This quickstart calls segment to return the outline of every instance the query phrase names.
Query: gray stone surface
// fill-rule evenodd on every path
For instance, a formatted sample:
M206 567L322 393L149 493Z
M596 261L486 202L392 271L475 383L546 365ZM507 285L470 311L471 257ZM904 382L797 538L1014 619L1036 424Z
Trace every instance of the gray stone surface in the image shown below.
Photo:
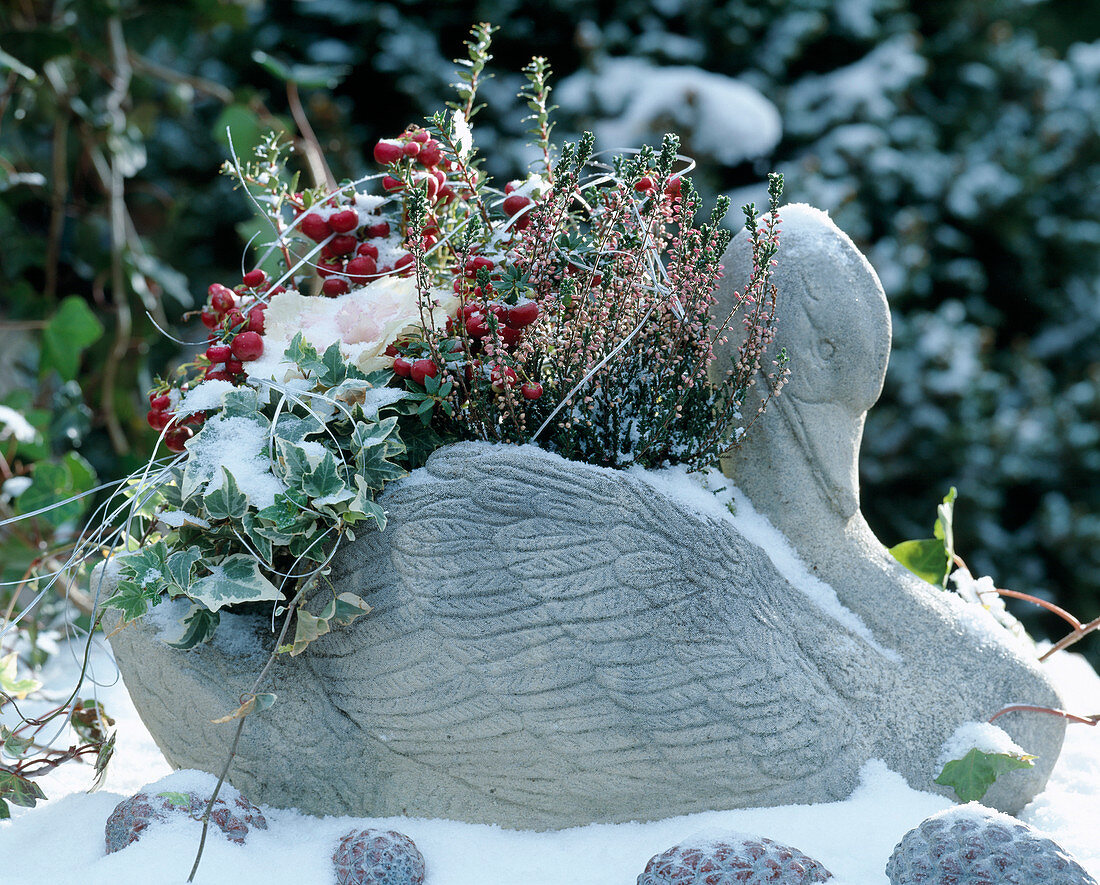
M383 497L391 525L344 548L334 565L333 585L362 594L375 610L349 627L322 637L301 658L280 660L272 673L278 705L248 722L230 778L256 801L322 813L428 816L533 828L664 817L707 809L835 800L848 796L866 759L880 757L917 787L931 790L939 747L958 725L1020 700L1058 705L1056 693L1040 671L991 631L976 639L962 604L903 572L875 540L859 514L855 465L864 412L879 394L888 350L889 317L876 277L851 243L820 214L801 209L787 218L781 279L791 287L784 340L799 360L789 392L760 420L759 440L729 465L756 505L788 534L809 564L869 626L874 642L822 613L725 519L706 516L664 495L635 476L562 461L532 449L462 444L438 451L414 478L392 485ZM111 639L128 687L144 720L172 764L218 771L234 730L208 721L232 710L262 664L267 624L233 619L233 641L181 653L156 640L156 618L137 623ZM1060 720L1017 716L1005 728L1041 761L1033 772L1010 774L989 793L1001 808L1015 811L1040 789L1059 751L1063 728ZM730 279L737 279L743 252L733 245Z

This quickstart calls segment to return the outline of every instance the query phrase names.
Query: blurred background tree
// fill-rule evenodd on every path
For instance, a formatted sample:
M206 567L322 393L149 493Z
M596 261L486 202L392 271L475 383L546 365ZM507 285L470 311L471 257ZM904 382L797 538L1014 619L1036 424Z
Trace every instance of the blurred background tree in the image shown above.
M992 574L999 584L1053 598L1084 618L1100 615L1100 8L1066 0L741 0L701 5L683 0L430 2L343 0L13 0L0 8L0 239L2 365L0 371L1 514L30 511L39 503L127 473L151 447L142 393L154 375L186 349L156 329L196 343L203 335L183 314L212 281L236 282L253 228L246 200L216 173L228 150L226 128L243 153L270 127L295 135L308 117L337 177L365 174L373 143L439 107L470 23L484 19L499 24L488 109L476 120L491 174L506 179L523 173L528 157L518 101L519 70L533 53L549 57L558 76L561 138L591 127L606 142L678 130L700 162L699 181L711 192L762 203L765 172L783 171L789 198L826 208L868 255L883 280L893 310L895 344L883 399L869 417L862 462L865 514L885 544L926 535L938 500L952 483L960 489L956 544L976 573ZM64 541L81 514L72 511L3 539L4 579L16 580L49 539ZM1063 632L1031 611L1018 608L1040 632Z

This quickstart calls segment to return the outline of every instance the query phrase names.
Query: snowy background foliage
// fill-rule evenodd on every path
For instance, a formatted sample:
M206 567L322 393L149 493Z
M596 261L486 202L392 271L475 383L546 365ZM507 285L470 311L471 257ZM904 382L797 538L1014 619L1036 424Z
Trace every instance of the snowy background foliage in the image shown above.
M138 309L147 279L159 293L200 291L238 269L247 208L215 175L227 124L244 150L271 124L292 130L283 84L252 59L254 49L296 65L307 111L339 176L367 172L370 144L439 107L470 22L487 19L501 26L478 132L491 174L510 177L530 160L518 109L519 70L533 52L550 57L560 84L558 139L591 127L604 148L622 147L675 128L699 163L699 186L761 204L766 171L784 172L787 198L825 208L868 254L886 288L894 315L894 350L884 398L869 418L863 453L864 511L885 543L927 535L937 501L952 483L960 488L956 544L976 574L993 574L999 585L1052 596L1086 619L1100 613L1100 70L1100 12L1072 0L750 0L699 4L678 0L520 4L511 0L448 3L299 0L240 4L190 0L165 16L159 3L125 0L122 24L131 49L147 62L135 65L124 135L132 149L125 191L138 236L128 297L137 316L131 381L162 363L166 350ZM47 88L45 76L33 96L5 101L0 150L11 166L0 200L0 230L10 245L0 256L8 291L4 314L39 321L53 309L40 298L51 255L44 253L56 168L57 119L71 124L66 218L56 260L61 294L81 293L113 331L119 300L103 299L105 201L86 191L104 95L80 95L89 111ZM58 60L60 38L102 39L93 0L75 0L75 22L48 14L51 3L22 3L42 15L0 12L0 33L23 33L3 48L37 71ZM78 442L101 476L121 473L118 438L108 441L99 386L83 391L93 418ZM137 383L113 401L129 439L144 446ZM70 443L61 434L52 447L60 457ZM39 173L43 181L14 180L14 173ZM0 401L9 402L10 381L0 380ZM183 308L165 299L169 321Z

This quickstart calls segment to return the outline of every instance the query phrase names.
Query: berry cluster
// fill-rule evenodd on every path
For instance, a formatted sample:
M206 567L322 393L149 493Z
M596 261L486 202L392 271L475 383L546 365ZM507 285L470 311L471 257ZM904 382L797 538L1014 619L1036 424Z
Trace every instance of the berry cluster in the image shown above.
M393 274L406 275L412 271L413 255L403 248L400 236L391 234L391 224L377 216L345 204L337 204L333 198L325 208L302 209L298 211L298 230L316 243L324 243L316 269L322 280L321 293L330 298L348 293L353 286L363 286L374 280Z
M450 203L456 198L456 191L448 181L447 174L453 167L451 160L446 157L439 143L430 137L429 132L417 127L410 127L397 138L379 140L374 147L373 155L376 162L389 168L390 173L383 177L382 186L387 192L394 193L404 190L407 183L415 187L423 185L429 200Z
M283 290L282 286L272 288L264 270L254 269L243 276L241 284L232 289L218 283L209 286L207 301L200 314L201 321L209 331L207 349L192 365L183 367L184 371L192 367L200 376L193 380L221 380L239 384L245 379L244 363L258 359L264 352L263 334L267 299ZM185 380L175 392L167 382L160 382L149 395L150 409L146 416L149 426L159 432L168 428L164 441L169 451L182 452L187 441L205 421L205 413L198 412L185 416L177 416L173 410L180 393L184 393L193 385Z
M461 306L455 318L448 319L445 327L448 338L442 342L443 365L437 364L430 354L424 355L426 348L422 342L415 340L402 341L392 350L394 374L423 386L425 378L438 376L440 369L463 369L461 375L467 386L479 379L487 381L494 394L501 394L520 383L519 373L501 355L513 352L523 339L525 331L539 318L540 308L537 302L525 297L514 287L510 291L504 292L502 268L496 261L481 255L474 255L461 264L452 267L454 291L462 298ZM538 381L527 381L518 388L526 400L538 400L544 389Z

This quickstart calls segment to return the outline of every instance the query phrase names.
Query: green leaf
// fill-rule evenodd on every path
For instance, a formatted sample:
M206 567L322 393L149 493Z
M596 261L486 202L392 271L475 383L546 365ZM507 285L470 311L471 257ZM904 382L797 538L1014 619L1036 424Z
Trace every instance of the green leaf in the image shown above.
M191 802L191 798L187 794L171 791L164 791L155 795L166 800L168 804L175 807L190 808Z
M0 799L24 807L34 807L38 799L46 799L45 795L35 782L12 772L0 769ZM7 818L10 814L5 807L0 814L0 818Z
M275 428L276 441L281 440L294 444L299 444L304 441L307 436L323 432L324 424L315 417L311 416L304 418L292 415L282 414L279 418Z
M193 582L190 591L191 598L207 607L210 611L215 612L225 605L262 601L274 601L282 597L280 591L260 573L256 559L250 555L242 554L232 554L216 565L207 564L212 573Z
M308 500L304 495L292 488L287 491L277 494L274 503L257 514L259 519L272 523L274 528L281 533L293 533L302 531L316 520L316 516L306 511ZM262 526L257 529L263 531Z
M290 652L291 657L303 653L309 644L330 631L330 626L327 619L316 617L304 609L298 609L296 620L295 634Z
M34 743L32 739L19 737L6 726L0 724L0 747L4 754L12 758L17 758L21 757L32 747Z
M935 585L941 586L949 564L942 541L933 539L903 541L889 549L890 554L904 566L919 577Z
M70 452L58 461L40 461L35 464L31 484L17 499L20 510L27 513L49 506L91 489L95 484L95 474L90 464L76 452ZM87 506L83 500L75 500L55 507L38 517L56 527L78 518Z
M952 760L945 765L935 783L953 788L961 802L979 801L1000 775L1010 771L1033 767L1035 756L1025 754L989 753L973 748L960 760Z
M32 678L19 679L17 675L17 652L12 652L0 659L0 690L12 697L21 700L29 693L41 689L42 683Z
M317 376L326 371L326 367L315 347L306 341L300 332L295 334L284 354L286 359L296 364L305 374Z
M240 417L258 418L260 409L257 391L249 387L241 387L225 394L224 400L223 413L227 418Z
M222 481L219 487L213 491L206 494L203 499L203 504L210 518L216 520L228 519L237 521L241 519L248 508L248 499L240 490L235 479L226 467L222 466Z
M95 343L104 334L104 326L81 297L74 295L64 299L44 330L40 370L42 374L55 368L64 380L73 380L76 376L83 350Z
M336 626L344 626L348 625L358 618L369 613L373 608L355 593L346 592L340 594L330 601L322 612L321 617Z
M171 647L183 650L190 649L212 637L220 621L219 613L208 610L202 606L194 605L182 620L184 627L183 633L177 641L166 643Z
M144 615L148 610L150 602L155 602L160 596L159 589L144 589L135 582L121 579L116 586L116 592L104 602L106 606L119 609L125 622L133 621Z
M330 451L326 451L319 463L308 474L303 477L301 490L311 498L321 498L333 495L343 488L343 484L337 472L335 459Z
M323 369L318 375L318 381L327 388L335 387L344 381L349 377L349 367L342 354L339 345L333 343L326 350L321 359ZM351 367L357 374L362 375L355 367Z
M95 776L92 787L93 790L98 789L101 785L106 774L107 766L114 753L117 732L113 732L99 748L94 766L94 770Z
M953 506L957 496L956 488L952 487L937 509L937 518L933 527L934 539L907 540L891 548L889 552L905 567L923 579L942 588L946 588L954 560Z
M346 65L320 64L288 64L260 50L254 50L251 57L273 76L284 82L293 82L303 87L330 90L335 89L351 69Z
M100 743L105 739L103 728L113 726L116 722L112 717L108 716L102 703L92 699L85 699L76 701L70 719L70 724L84 742L93 744Z

